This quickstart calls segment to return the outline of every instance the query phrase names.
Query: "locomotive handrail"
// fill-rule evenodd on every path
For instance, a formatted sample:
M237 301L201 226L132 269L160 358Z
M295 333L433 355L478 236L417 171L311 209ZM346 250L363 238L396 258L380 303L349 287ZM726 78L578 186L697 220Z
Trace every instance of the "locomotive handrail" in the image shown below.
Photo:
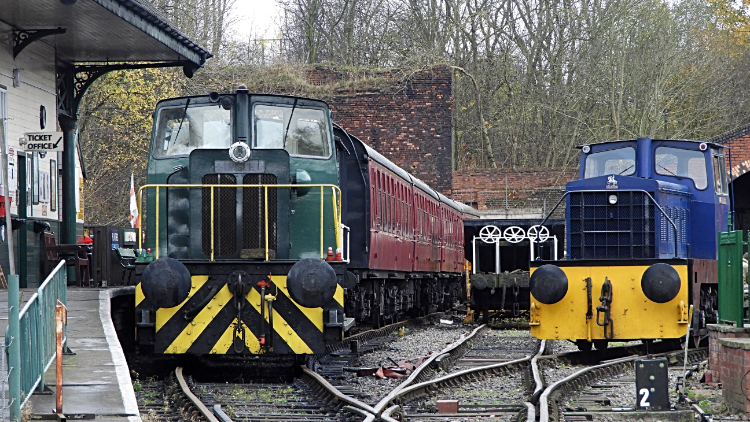
M325 259L324 244L324 189L331 188L334 225L334 235L337 249L341 248L341 191L338 186L331 184L214 184L145 184L138 189L138 241L139 249L142 249L143 234L142 215L142 194L145 189L155 188L156 192L155 213L155 224L156 234L154 259L159 259L159 204L160 200L159 191L160 187L169 188L211 188L210 209L210 230L211 248L210 261L214 261L214 188L264 188L264 215L265 261L269 261L268 207L268 188L320 188L320 251L321 259Z
M674 233L674 258L678 258L678 230L674 221L670 218L659 204L655 200L649 192L641 189L628 189L626 190L618 190L619 193L624 191L631 192L640 192L645 193L661 213L672 226ZM549 218L556 210L560 204L570 193L589 192L614 192L611 190L588 190L566 191L560 199L539 225L543 226Z

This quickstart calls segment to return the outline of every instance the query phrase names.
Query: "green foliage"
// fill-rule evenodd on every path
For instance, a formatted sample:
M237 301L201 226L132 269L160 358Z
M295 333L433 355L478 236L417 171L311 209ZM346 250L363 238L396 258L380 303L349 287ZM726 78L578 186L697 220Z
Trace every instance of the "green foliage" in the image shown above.
M86 202L86 222L92 224L128 225L130 174L134 172L136 189L145 182L147 156L152 124L152 113L157 101L177 95L181 90L180 83L184 78L176 69L148 69L112 72L103 76L86 92L80 113L80 143L88 174L84 190L84 198Z

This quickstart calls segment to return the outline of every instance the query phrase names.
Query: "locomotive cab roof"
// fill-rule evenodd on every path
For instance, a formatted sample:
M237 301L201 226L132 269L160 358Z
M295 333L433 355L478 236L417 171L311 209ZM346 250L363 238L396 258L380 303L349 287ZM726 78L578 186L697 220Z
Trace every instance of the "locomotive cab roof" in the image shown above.
M574 148L583 149L586 147L593 148L598 150L603 149L611 149L611 147L637 142L639 139L632 139L628 140L617 140L578 145ZM699 145L702 143L712 148L728 148L724 145L710 142L684 139L661 139L639 138L640 139L649 139L653 142L662 141L686 143Z
M178 103L188 99L193 100L198 100L202 102L213 103L218 102L210 98L214 95L218 95L220 98L224 96L233 96L240 92L242 89L235 90L237 91L220 93L213 92L201 95L184 96L176 97L172 97L158 101L157 103L157 107L164 103L174 102ZM296 100L309 101L314 103L325 104L328 108L329 104L326 101L308 97L280 94L264 93L256 93L243 91L252 97L272 97L280 99L287 99L292 101Z

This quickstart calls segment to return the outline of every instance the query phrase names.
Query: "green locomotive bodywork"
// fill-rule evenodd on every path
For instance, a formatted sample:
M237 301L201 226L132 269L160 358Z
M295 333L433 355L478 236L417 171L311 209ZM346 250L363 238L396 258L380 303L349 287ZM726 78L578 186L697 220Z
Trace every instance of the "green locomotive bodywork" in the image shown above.
M146 185L139 190L142 226L141 249L152 248L153 263L139 257L137 272L139 280L136 290L137 343L158 353L219 354L290 354L321 353L327 343L343 338L343 280L346 269L344 262L326 262L328 249L342 248L339 184L330 109L323 101L287 96L249 94L242 86L236 93L168 99L160 102L155 109Z

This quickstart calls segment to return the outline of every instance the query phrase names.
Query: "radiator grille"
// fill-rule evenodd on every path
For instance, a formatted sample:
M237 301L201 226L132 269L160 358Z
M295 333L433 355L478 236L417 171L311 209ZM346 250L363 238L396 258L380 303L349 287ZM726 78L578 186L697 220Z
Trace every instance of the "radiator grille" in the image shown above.
M677 229L678 241L679 244L683 244L687 242L687 230L688 210L684 208L672 206L664 206L663 210L675 224ZM661 225L661 241L663 242L673 244L674 240L674 227L670 224L665 216L660 213Z
M570 228L569 226L571 259L639 259L655 257L655 208L645 192L617 191L615 192L574 192L570 194ZM618 199L616 206L608 204L608 197L612 194L617 195Z
M236 188L214 188L214 257L226 257L234 255L237 250L237 216ZM210 256L211 252L211 188L203 187L202 192L202 250L205 255ZM202 184L223 185L231 185L236 184L236 176L229 174L208 174L202 177Z
M243 188L243 249L250 250L257 250L261 249L265 250L265 227L264 223L265 217L264 188ZM277 248L277 188L268 188L268 249L274 252ZM265 185L277 183L276 176L271 174L246 174L243 179L243 184L261 184Z

